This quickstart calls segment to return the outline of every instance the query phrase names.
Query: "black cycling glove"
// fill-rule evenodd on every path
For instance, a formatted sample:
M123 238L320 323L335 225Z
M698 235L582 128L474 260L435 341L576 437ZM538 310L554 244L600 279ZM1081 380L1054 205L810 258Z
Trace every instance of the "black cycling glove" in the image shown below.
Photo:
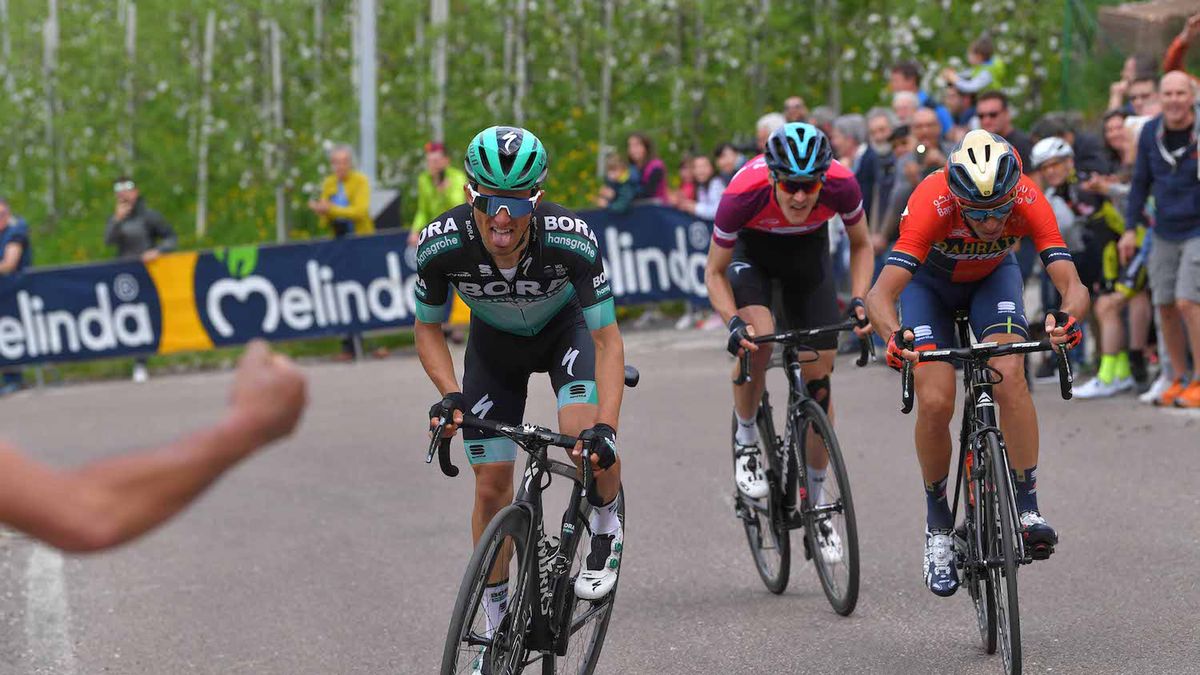
M610 425L603 423L598 423L591 428L584 430L578 437L583 443L585 452L596 455L599 467L606 470L615 463L617 457L616 438L616 432Z
M736 357L742 348L740 344L742 339L747 339L750 337L747 330L748 324L740 317L735 315L729 320L728 327L730 332L727 344L727 350Z

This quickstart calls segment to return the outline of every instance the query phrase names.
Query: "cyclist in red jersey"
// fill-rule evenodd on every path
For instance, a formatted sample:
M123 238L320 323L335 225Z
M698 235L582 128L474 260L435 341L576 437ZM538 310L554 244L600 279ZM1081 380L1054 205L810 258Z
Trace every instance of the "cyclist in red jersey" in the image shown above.
M1023 304L1023 284L1012 250L1022 236L1031 236L1053 283L1063 297L1062 310L1046 315L1045 327L1053 342L1073 347L1082 339L1078 322L1088 311L1089 298L1060 234L1050 205L1032 181L1021 173L1020 158L1002 138L980 129L968 133L951 154L946 168L927 177L912 193L901 221L900 236L866 301L877 332L888 341L888 364L899 370L903 360L916 361L917 351L954 346L953 312L969 309L972 332L984 342L1017 342L1029 339ZM954 521L945 497L952 448L949 427L955 408L955 371L950 363L923 363L915 370L915 392L918 403L915 437L927 498L925 581L930 590L943 597L953 594L958 586L951 535ZM1035 559L1050 556L1058 536L1039 513L1036 495L1036 470L1039 443L1036 412L1025 380L1023 355L1009 355L990 361L1003 377L994 390L1009 456L1023 536Z
M751 499L763 498L769 491L759 458L758 436L755 424L756 407L764 389L764 376L772 345L753 345L745 337L773 333L776 325L771 309L774 281L781 285L782 324L792 328L836 323L840 319L829 250L828 220L840 215L847 229L851 250L852 313L863 320L867 317L862 297L870 286L874 262L859 186L851 171L832 159L833 149L825 134L810 124L790 123L771 133L764 153L748 162L734 177L719 203L706 269L706 283L711 304L730 327L727 349L736 356L743 348L752 352L750 382L734 386L735 414L737 418L735 480L740 490ZM809 393L830 413L830 375L834 363L836 336L813 341L820 359L802 366ZM809 455L809 492L819 496L827 464L823 450ZM839 541L822 541L822 551L836 557ZM860 330L860 336L869 334L869 325Z

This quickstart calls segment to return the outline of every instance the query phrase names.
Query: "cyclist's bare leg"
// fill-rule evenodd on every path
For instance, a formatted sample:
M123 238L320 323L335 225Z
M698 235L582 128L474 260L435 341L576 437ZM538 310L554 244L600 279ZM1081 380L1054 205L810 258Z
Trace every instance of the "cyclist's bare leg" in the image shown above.
M999 357L989 361L989 365L999 371L1003 381L994 387L994 393L999 409L1000 427L1004 436L1011 468L1020 471L1036 466L1038 461L1039 441L1037 415L1025 377L1024 366L1024 354ZM1011 343L1025 341L1024 337L1012 334L997 334L983 337L984 342Z
M836 355L836 350L821 350L818 360L802 365L801 369L805 382L809 383L830 376L832 372ZM806 442L807 453L806 460L809 466L816 469L825 469L828 464L828 456L824 445L814 431L810 428ZM827 418L832 425L834 421L834 411L831 398L827 398ZM829 397L831 392L828 390L824 392L824 397Z
M733 391L735 411L740 418L746 420L754 418L765 387L765 373L772 351L772 344L761 344L751 355L750 369L751 381L742 385L733 385ZM738 315L753 327L755 335L760 336L774 333L775 323L769 307L759 305L749 305L738 310ZM737 374L737 366L735 362L734 373Z
M951 442L950 425L955 411L956 375L953 365L947 363L931 362L914 368L914 388L917 404L917 414L915 426L915 442L923 480L929 485L948 477L952 447Z
M513 462L492 462L472 466L475 476L475 499L472 517L472 542L476 544L493 516L513 501ZM511 542L506 542L503 549L499 552L496 566L489 576L488 583L496 583L508 578L508 563L512 554Z
M594 404L573 404L562 407L558 413L559 426L560 432L566 435L577 436L584 430L589 429L594 425L598 411L598 406ZM606 503L610 503L617 495L620 485L620 471L621 463L619 455L617 461L607 470L596 472L597 491Z

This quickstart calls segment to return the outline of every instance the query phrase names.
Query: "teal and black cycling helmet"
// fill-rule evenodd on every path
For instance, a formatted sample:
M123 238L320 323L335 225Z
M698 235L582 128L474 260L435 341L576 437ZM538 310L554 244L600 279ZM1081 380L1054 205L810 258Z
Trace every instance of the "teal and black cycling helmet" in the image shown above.
M466 172L473 183L498 190L536 190L544 181L548 172L549 157L542 143L534 134L522 128L507 126L492 126L478 133L469 144L464 164Z
M830 142L825 134L814 126L806 123L793 122L776 129L769 137L765 146L764 157L769 171L778 178L786 180L820 180L831 165L833 157L833 150Z

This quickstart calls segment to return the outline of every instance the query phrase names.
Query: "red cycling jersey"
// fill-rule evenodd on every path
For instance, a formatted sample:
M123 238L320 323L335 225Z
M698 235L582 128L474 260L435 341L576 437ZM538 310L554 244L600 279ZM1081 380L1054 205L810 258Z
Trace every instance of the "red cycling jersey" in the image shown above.
M1071 260L1051 207L1039 188L1026 176L1022 176L1016 191L1016 204L1008 218L1000 238L990 243L976 238L962 216L957 202L949 188L944 170L940 170L924 179L913 192L901 217L899 238L885 262L915 273L924 262L926 271L954 282L973 282L984 278L997 268L1022 237L1029 236L1040 253L1044 266L1058 260Z
M737 172L723 194L715 218L713 242L722 247L731 249L736 243L739 231L744 228L785 235L804 235L816 231L835 215L840 214L846 226L857 224L864 217L861 190L852 172L836 161L831 162L818 196L817 203L804 223L796 226L788 222L774 197L768 169L763 155L759 155L748 162Z

